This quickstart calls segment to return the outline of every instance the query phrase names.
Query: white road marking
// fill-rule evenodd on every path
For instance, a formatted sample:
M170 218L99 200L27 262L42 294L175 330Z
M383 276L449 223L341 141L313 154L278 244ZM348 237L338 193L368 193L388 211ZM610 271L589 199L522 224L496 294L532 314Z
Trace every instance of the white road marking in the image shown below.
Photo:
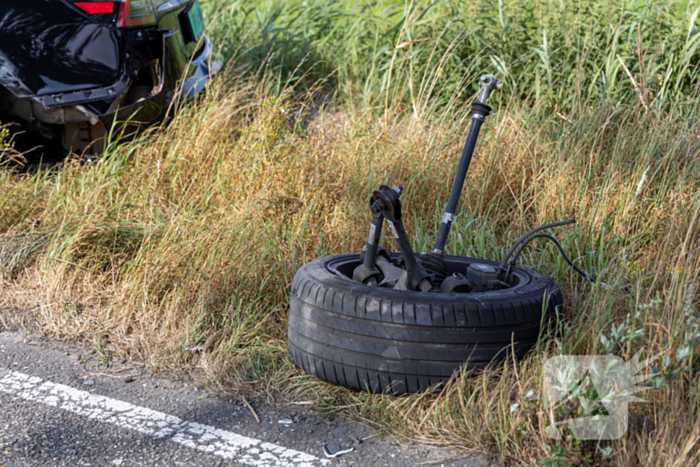
M0 379L0 391L20 398L45 404L102 422L111 424L157 438L168 440L198 450L236 461L242 464L264 467L314 467L320 465L328 465L329 461L298 451L197 423L183 420L177 417L100 395L93 394L63 385L45 381L40 378L9 370L6 375Z

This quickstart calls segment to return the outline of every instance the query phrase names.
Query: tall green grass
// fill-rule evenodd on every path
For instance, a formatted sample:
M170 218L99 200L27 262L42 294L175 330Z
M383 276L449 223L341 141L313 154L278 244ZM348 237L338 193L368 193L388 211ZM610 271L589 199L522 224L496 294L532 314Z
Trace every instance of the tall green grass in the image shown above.
M376 1L227 1L209 0L204 3L213 21L209 33L223 41L222 52L254 72L266 67L277 81L278 91L289 84L308 90L320 82L345 101L383 108L385 103L399 101L417 108L429 101L464 100L477 89L471 77L482 72L495 72L505 84L503 102L518 102L547 111L570 112L584 102L623 104L632 103L668 110L671 104L683 103L692 106L687 116L696 111L700 36L699 6L688 0L536 0L525 2L514 0L492 0L418 2Z

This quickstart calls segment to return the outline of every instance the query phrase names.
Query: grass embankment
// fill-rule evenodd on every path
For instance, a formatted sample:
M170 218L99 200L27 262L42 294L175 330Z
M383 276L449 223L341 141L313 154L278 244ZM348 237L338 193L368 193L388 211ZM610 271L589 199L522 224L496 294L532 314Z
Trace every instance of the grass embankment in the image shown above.
M396 397L357 394L323 384L300 373L286 353L285 331L289 287L296 268L315 257L361 249L368 227L367 197L380 183L403 184L408 229L417 251L429 250L469 124L466 104L476 72L491 70L494 54L481 49L485 61L459 72L457 49L480 33L451 36L455 17L467 24L488 16L464 17L435 7L418 22L378 16L376 7L351 17L328 15L337 35L366 23L363 38L374 44L395 41L385 52L365 55L374 66L343 76L341 57L324 56L331 48L311 23L283 11L275 18L278 36L269 38L251 19L271 15L272 7L248 14L247 48L238 47L234 27L225 37L226 24L246 24L236 13L236 1L220 16L217 33L232 61L205 97L189 104L161 128L153 128L132 141L112 145L105 158L92 168L69 165L61 172L22 177L0 171L0 264L2 321L18 321L12 310L31 310L47 335L84 341L105 352L142 358L155 370L198 369L209 384L232 391L249 390L280 400L289 397L313 398L322 409L365 419L395 435L499 454L508 464L587 465L696 465L699 459L697 286L700 273L700 124L694 119L696 50L683 63L660 52L672 45L643 42L643 32L661 16L645 8L628 14L607 11L614 25L572 28L566 23L547 33L571 40L570 52L552 62L552 71L568 69L570 81L555 73L546 94L529 93L536 82L537 50L524 50L543 37L537 22L528 27L527 15L510 4L502 7L503 23L522 22L524 33L501 58L515 71L504 74L508 90L493 102L496 110L482 132L448 248L450 253L499 259L521 233L542 223L576 216L578 224L555 233L577 264L611 287L589 284L563 263L553 247L535 243L521 256L521 264L553 276L563 289L565 304L559 338L550 335L523 362L507 364L480 376L458 377L439 394ZM629 358L643 346L646 354L668 353L645 403L631 404L630 429L622 440L602 443L550 440L545 434L546 419L540 403L528 394L541 395L542 360L554 354L614 354ZM295 39L326 61L295 69L276 61L270 49L288 47ZM674 5L664 24L695 45L691 14ZM583 64L592 65L607 53L618 79L601 88ZM673 64L656 85L641 77L653 75L664 59ZM596 45L608 31L621 42L602 51ZM326 111L316 112L319 95L335 96ZM311 36L291 34L297 21L310 26ZM268 57L269 66L255 76L260 57ZM338 64L330 78L319 73L328 64ZM302 11L321 14L321 1ZM624 70L623 62L641 90L639 94ZM615 23L630 34L614 36ZM449 76L439 66L455 62ZM559 52L566 46L548 41Z

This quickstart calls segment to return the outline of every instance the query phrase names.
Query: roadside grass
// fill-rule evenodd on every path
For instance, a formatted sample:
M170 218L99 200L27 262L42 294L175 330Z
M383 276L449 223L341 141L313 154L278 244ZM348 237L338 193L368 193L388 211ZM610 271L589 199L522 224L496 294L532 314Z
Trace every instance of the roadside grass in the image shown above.
M410 112L385 118L368 112L323 111L306 127L289 114L303 109L304 103L277 96L266 85L232 77L219 80L205 97L181 109L163 128L154 128L130 141L112 145L109 154L92 168L69 163L61 172L19 177L2 173L0 199L5 221L2 237L3 308L34 308L45 333L59 338L85 341L105 353L144 359L154 371L199 369L208 384L226 391L253 391L279 401L296 397L312 398L328 410L363 419L394 435L413 437L426 442L499 453L508 463L526 465L549 456L541 407L526 394L541 395L540 366L547 355L616 353L627 358L643 346L650 353L668 350L671 358L658 369L669 380L645 395L651 403L633 405L630 432L622 441L614 442L610 465L625 465L632 455L651 465L692 465L698 458L696 346L691 334L697 326L697 279L700 267L699 131L698 124L636 107L592 107L572 117L531 120L526 111L496 111L486 126L472 166L449 248L451 253L498 259L523 230L547 221L576 217L579 223L555 233L575 262L611 286L587 283L562 262L553 248L535 244L524 253L520 263L554 276L563 289L566 304L558 339L548 338L524 362L507 364L481 375L460 375L440 393L397 398L353 393L315 381L294 367L286 352L285 333L289 285L298 266L319 256L361 249L369 220L365 199L378 183L403 184L408 225L417 250L425 250L435 232L467 127L464 109L457 108L444 119L423 119ZM594 443L581 445L569 440L558 444L572 460L590 456L602 462ZM627 324L625 332L612 333L611 325Z
M700 434L698 369L700 246L700 125L695 117L695 42L690 43L686 62L670 67L665 83L682 83L665 95L636 93L632 82L621 78L602 95L577 92L592 85L563 86L596 78L582 63L606 63L624 74L616 47L585 46L580 57L557 56L559 74L550 75L558 94L546 98L524 91L536 88L537 66L508 69L506 91L494 101L495 111L483 129L448 245L448 253L499 259L521 233L541 223L575 217L578 224L555 231L569 257L599 280L590 284L570 270L550 244L534 243L525 250L519 263L555 277L566 300L558 328L545 336L527 358L475 375L458 374L441 392L401 397L351 393L304 376L288 358L285 338L289 288L296 269L319 256L361 250L369 226L368 195L381 183L403 185L407 228L417 251L430 249L469 123L468 102L476 73L490 70L493 59L460 69L472 52L457 56L465 35L397 46L421 38L394 17L374 23L344 16L333 34L358 32L358 60L368 68L342 71L340 56L322 56L335 48L295 29L299 22L278 30L285 9L267 23L279 36L265 38L250 22L216 32L231 60L205 95L182 107L171 119L130 139L114 134L106 156L91 167L69 162L62 171L23 176L0 170L0 307L3 324L13 320L11 310L32 310L44 334L84 342L111 358L138 357L156 371L197 371L211 388L231 392L252 392L274 401L313 400L321 410L363 420L393 436L499 455L507 465L698 465ZM629 431L620 441L553 441L544 434L547 418L541 406L543 359L556 354L614 354L629 359L641 348L646 356L667 352L655 365L654 389L640 395L649 402L632 404ZM295 48L294 38L307 42L309 69L274 62L268 51L251 57L256 44ZM658 52L649 41L641 43L632 76L651 75ZM522 65L535 33L501 45L513 47L504 63ZM679 21L667 23L695 41L694 22L677 3ZM525 15L509 2L503 2L503 20ZM363 49L371 36L390 45L385 51ZM628 34L614 33L636 47L635 25L624 23ZM239 1L215 24L234 24ZM455 60L448 84L439 73L440 65ZM401 10L418 22L423 10L412 4ZM364 24L400 26L382 35ZM264 19L274 5L246 13ZM415 92L417 76L425 76L424 92ZM248 50L233 40L248 35ZM366 18L384 12L375 5ZM452 22L436 30L452 32ZM383 245L396 248L387 236Z

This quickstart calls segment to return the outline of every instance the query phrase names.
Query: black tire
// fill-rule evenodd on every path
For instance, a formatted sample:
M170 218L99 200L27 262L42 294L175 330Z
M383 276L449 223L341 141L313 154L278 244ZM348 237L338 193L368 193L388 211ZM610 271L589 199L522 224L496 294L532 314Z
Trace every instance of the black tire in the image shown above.
M522 357L538 340L541 325L562 301L558 286L548 277L521 267L514 268L517 285L505 290L466 294L452 294L397 291L386 288L366 286L351 280L352 272L359 263L358 253L321 258L305 265L297 271L292 284L288 331L289 351L295 363L308 373L324 381L356 390L393 393L416 393L445 382L464 365L469 370L482 368L509 355L511 346L517 358ZM487 260L447 256L448 273L466 270L467 265L473 263L498 264Z

